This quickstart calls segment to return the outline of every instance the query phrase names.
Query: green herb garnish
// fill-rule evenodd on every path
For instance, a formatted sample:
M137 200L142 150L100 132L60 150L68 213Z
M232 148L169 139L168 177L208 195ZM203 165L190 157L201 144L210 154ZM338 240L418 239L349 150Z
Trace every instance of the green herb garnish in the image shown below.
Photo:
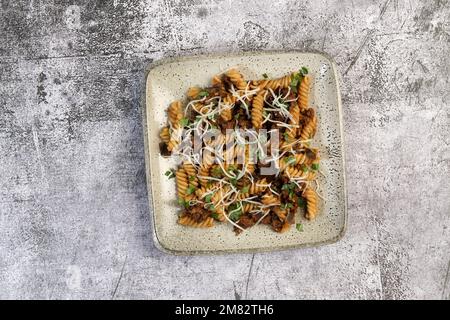
M303 208L304 206L305 208L305 202L303 198L299 197L297 200L297 202L298 206Z
M238 185L237 184L237 179L235 178L230 178L230 183L234 186Z
M218 178L216 177L220 177L222 173L222 169L219 167L214 167L211 171L212 176Z
M189 124L189 119L185 118L182 118L179 122L182 127L188 126Z
M219 215L216 213L211 213L211 217L212 217L217 220L219 220Z
M186 191L186 194L189 195L195 192L196 188L194 185L189 185L189 186Z
M208 203L210 203L212 198L212 194L209 194L205 196L205 201Z
M297 223L296 225L296 229L300 232L303 232L303 225L301 223Z
M281 205L281 208L284 209L288 209L293 208L293 205L290 203L285 203Z
M294 164L296 160L294 156L288 156L290 157L284 158L284 162L289 165L292 164Z
M241 190L242 193L248 193L249 191L249 186L244 186Z
M239 112L238 114L235 114L234 117L235 120L238 120L240 116Z
M268 79L269 78L267 74L268 73L263 73L262 75L264 79Z
M313 163L311 167L313 170L318 170L319 168L319 163Z
M190 182L195 181L195 176L189 176L189 181L192 181Z
M308 172L309 170L309 168L305 165L303 165L302 170L304 173Z
M209 96L209 92L204 90L203 90L199 92L198 97L204 97Z
M173 170L169 170L165 172L165 176L169 177L167 178L170 179L171 179L175 177L175 174Z
M182 198L178 198L178 204L184 207L184 208L188 208L190 206L189 201L186 201Z
M236 207L238 206L236 205L232 207L235 209L230 210L229 213L228 218L229 216L230 220L235 221L239 220L239 219L243 213L241 209ZM231 209L231 206L230 207Z
M300 71L299 71L303 77L304 76L307 75L309 71L308 70L306 67L302 67Z

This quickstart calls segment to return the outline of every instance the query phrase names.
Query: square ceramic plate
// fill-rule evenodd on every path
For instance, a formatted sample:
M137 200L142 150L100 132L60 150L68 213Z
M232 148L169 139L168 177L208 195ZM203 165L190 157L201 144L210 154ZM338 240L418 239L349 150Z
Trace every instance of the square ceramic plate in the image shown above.
M198 56L160 61L149 66L146 81L144 116L144 133L146 144L147 183L152 199L150 206L153 210L152 218L154 241L157 247L166 252L177 254L252 252L297 248L335 242L341 238L345 229L347 216L344 159L343 152L341 100L335 63L326 55L319 53L287 52L266 52L216 56ZM177 215L181 209L177 203L175 179L168 179L164 174L168 169L176 167L174 160L162 157L159 152L159 131L167 122L166 109L171 101L186 97L185 93L190 86L208 86L213 75L236 66L247 79L261 78L262 73L267 73L271 79L296 70L306 65L312 78L310 104L316 109L319 121L318 130L312 145L319 147L321 154L321 170L324 174L320 179L323 197L327 200L321 202L320 210L316 219L312 221L305 220L300 212L296 215L296 221L303 223L304 231L300 232L294 227L282 234L274 232L270 227L262 225L255 226L237 237L232 230L232 225L225 223L218 223L212 228L201 229L185 227L177 224Z

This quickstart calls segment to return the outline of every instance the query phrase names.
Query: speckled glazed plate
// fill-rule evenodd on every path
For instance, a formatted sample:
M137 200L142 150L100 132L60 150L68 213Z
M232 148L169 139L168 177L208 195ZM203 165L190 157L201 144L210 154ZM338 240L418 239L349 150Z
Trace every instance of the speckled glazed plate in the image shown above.
M345 230L347 215L345 177L342 132L342 119L341 102L336 65L328 56L320 53L290 52L266 52L225 55L188 57L159 61L150 65L147 71L144 114L144 133L146 145L147 183L152 199L150 206L153 210L152 221L155 246L166 252L179 254L254 252L298 248L333 243L341 238ZM249 79L260 78L264 72L273 77L281 76L298 69L302 66L308 67L312 80L310 104L316 109L319 121L318 131L313 142L321 150L321 170L326 176L321 178L322 193L326 200L321 202L320 212L314 221L306 221L299 212L296 220L302 223L304 231L300 233L295 227L282 234L274 232L270 227L263 225L255 226L237 237L228 223L217 224L212 228L201 229L186 227L177 224L177 215L181 209L177 204L175 179L168 179L164 174L169 168L175 168L175 161L161 156L159 152L159 131L167 122L165 111L170 102L184 97L189 86L207 86L212 76L232 67L237 67Z

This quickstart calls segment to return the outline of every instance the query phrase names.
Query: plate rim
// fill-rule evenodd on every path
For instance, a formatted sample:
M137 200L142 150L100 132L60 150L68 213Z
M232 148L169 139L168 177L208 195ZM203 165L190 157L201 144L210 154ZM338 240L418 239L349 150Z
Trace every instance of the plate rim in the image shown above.
M316 247L333 244L341 240L345 235L347 231L348 217L348 199L346 173L346 168L343 114L342 101L340 87L340 76L338 71L338 67L334 59L328 54L322 51L314 50L288 49L290 50L278 50L235 52L221 52L205 54L197 54L182 56L166 57L152 61L146 67L144 73L144 87L142 91L140 100L142 108L142 123L144 140L145 164L147 191L149 209L150 222L153 244L159 251L169 254L182 256L201 255L215 255L238 254L258 253L284 251ZM336 91L339 121L339 131L342 160L343 173L344 213L344 219L342 228L337 236L323 241L268 248L221 249L215 250L210 249L206 250L194 250L190 251L182 250L176 250L165 247L158 237L155 224L154 211L155 206L154 202L155 196L152 185L153 184L152 177L153 171L150 159L151 152L149 147L148 134L147 111L147 85L150 72L159 66L171 63L175 63L187 61L226 57L239 57L278 54L288 54L290 53L313 54L320 55L329 61L336 81Z

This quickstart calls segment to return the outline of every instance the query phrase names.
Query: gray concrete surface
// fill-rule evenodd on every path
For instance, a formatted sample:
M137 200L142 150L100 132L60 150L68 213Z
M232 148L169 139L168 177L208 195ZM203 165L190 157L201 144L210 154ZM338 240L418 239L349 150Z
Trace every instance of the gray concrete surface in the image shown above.
M449 76L450 6L447 0L319 1L199 1L195 0L121 1L28 1L2 0L0 10L0 298L84 299L165 298L273 298L450 299L450 107ZM140 95L143 85L143 71L148 62L165 57L216 52L282 49L289 48L322 50L335 57L341 71L348 170L349 224L345 238L339 243L319 248L285 252L208 257L174 257L159 252L153 245L149 229L149 209L145 181Z

